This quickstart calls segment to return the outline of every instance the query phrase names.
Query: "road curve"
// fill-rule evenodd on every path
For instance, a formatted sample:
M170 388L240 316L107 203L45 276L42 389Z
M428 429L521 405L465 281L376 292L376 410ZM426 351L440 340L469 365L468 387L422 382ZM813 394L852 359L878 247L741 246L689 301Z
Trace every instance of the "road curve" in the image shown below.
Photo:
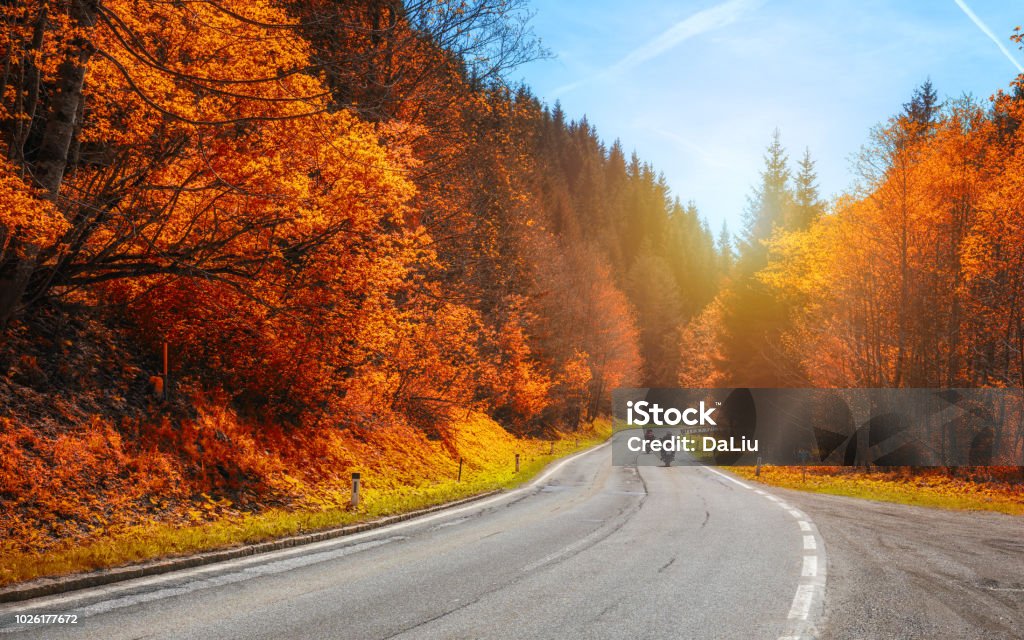
M795 519L775 503L706 468L612 468L607 446L577 457L530 489L433 518L297 549L0 607L0 632L9 637L134 639L141 638L358 638L679 638L779 638L795 628L789 618L803 565L803 535ZM80 616L76 625L15 625L14 614L71 613Z
M1024 639L1024 517L988 512L960 512L777 489L772 492L812 516L828 546L829 572L822 640L856 640L861 638L988 640Z
M0 638L325 638L771 638L1012 638L1018 631L1021 599L1010 576L1021 567L1020 519L958 514L768 489L706 467L612 467L607 446L567 461L530 487L471 505L349 537L74 593L0 606ZM937 578L958 572L974 572L970 613L952 601L961 593L934 587ZM78 614L76 625L17 625L15 614ZM951 533L971 544L989 541L982 550L969 552L943 536L953 522ZM906 550L920 539L927 548L922 561ZM953 625L948 636L938 624Z

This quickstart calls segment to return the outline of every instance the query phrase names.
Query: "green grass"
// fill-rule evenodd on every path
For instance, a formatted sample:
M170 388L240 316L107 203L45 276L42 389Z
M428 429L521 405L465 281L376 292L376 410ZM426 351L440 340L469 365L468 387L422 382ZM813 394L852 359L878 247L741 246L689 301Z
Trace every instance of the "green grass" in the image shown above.
M518 474L510 467L479 472L461 482L449 479L420 487L410 487L388 492L366 491L365 500L356 512L336 507L288 509L273 508L254 514L235 514L201 524L183 527L166 524L152 524L133 527L85 544L43 553L5 552L0 568L0 586L46 576L57 576L245 545L372 520L380 517L417 510L499 489L510 489L528 482L552 461L596 444L607 438L610 428L603 424L595 425L594 433L575 441L561 441L552 454L525 455Z

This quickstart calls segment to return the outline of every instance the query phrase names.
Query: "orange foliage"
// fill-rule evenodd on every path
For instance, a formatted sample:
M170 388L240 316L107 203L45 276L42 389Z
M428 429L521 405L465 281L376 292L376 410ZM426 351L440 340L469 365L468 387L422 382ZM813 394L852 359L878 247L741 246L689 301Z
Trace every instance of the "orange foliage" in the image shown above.
M0 528L6 531L0 552L42 552L122 534L139 525L162 523L183 525L257 511L274 504L296 509L343 507L348 503L351 471L363 472L365 497L393 493L409 493L452 478L462 458L464 481L487 474L510 478L515 453L539 455L548 453L550 443L514 437L484 415L473 414L452 420L440 441L429 440L422 431L403 424L367 423L355 429L326 429L289 433L275 426L247 423L223 408L223 401L211 398L200 403L197 417L174 425L169 421L131 425L118 431L99 417L75 430L49 437L7 419L0 420L0 445L6 453L0 460L0 494L10 498L10 506L0 511Z
M11 243L12 237L18 237L29 243L41 245L53 245L68 228L68 224L56 209L51 202L42 199L28 187L24 181L16 175L17 171L7 159L0 157L0 201L3 205L0 209L0 236L0 260L11 250L19 248Z
M996 96L991 114L969 100L954 101L922 123L902 114L876 132L863 160L865 195L840 197L831 213L804 230L777 233L770 243L770 263L758 277L795 310L793 322L786 335L814 386L1018 386L1024 383L1024 344L1020 302L1024 297L1021 190L1024 109L1020 96Z
M0 421L0 443L11 452L0 461L1 520L14 546L41 548L153 521L180 523L272 503L337 502L352 466L375 469L367 489L400 491L448 472L459 455L472 470L490 468L517 447L542 447L522 434L574 429L609 410L611 389L640 382L640 315L652 300L628 297L624 275L655 240L665 285L681 285L691 256L676 246L710 248L695 212L671 204L653 169L602 145L589 124L566 122L524 90L514 94L493 79L523 53L517 0L497 2L475 19L462 15L461 3L357 3L244 1L174 3L135 0L10 2L0 10L0 64L5 70L0 110L0 333L17 338L22 354L0 350L0 403L16 417ZM140 392L161 368L152 356L170 344L169 401ZM64 338L78 312L85 323L107 319L78 345ZM62 357L101 360L86 385ZM680 321L667 306L651 344L673 335ZM498 39L482 45L475 36L486 31Z

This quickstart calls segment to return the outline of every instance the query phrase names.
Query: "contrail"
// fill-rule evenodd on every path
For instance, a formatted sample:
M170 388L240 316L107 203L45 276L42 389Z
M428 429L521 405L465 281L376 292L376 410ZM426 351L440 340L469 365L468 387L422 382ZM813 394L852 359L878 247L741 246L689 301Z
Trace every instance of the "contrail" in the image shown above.
M1005 56L1015 66L1019 72L1024 73L1024 66L1014 56L1001 39L996 36L991 30L971 9L964 0L953 0L958 6L990 40L991 39Z
M638 47L606 69L594 75L560 87L553 92L556 97L596 79L622 73L629 70L670 50L685 41L702 34L722 28L736 21L746 13L755 9L762 4L765 0L731 0L697 12L675 24L648 42Z
M705 164L717 167L727 167L731 165L728 161L690 139L673 131L659 127L655 127L645 126L641 124L640 126L649 130L663 137L671 140L699 155Z

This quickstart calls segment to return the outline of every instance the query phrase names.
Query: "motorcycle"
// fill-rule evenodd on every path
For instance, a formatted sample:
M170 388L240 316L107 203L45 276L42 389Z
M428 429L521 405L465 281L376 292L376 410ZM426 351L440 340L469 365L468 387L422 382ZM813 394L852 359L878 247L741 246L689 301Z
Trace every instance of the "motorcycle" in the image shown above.
M672 462L674 461L675 455L675 451L662 450L660 454L661 459L665 467L670 467Z

